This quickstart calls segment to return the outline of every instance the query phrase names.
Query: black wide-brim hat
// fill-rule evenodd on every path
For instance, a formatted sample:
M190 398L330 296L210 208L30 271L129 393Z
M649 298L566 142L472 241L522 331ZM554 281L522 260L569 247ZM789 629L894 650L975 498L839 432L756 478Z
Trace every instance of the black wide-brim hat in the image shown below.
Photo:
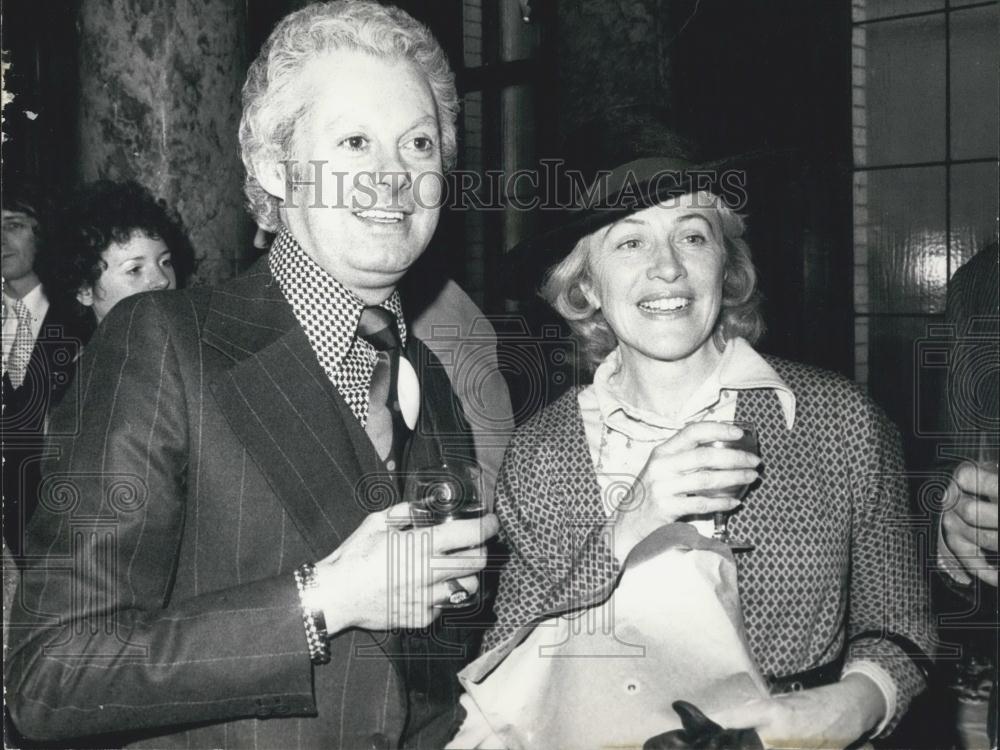
M573 206L542 207L551 219L549 228L517 244L505 256L505 291L508 298L515 299L533 295L540 285L547 270L565 257L581 238L632 214L687 194L702 191L708 192L734 203L741 202L745 184L744 173L738 169L736 159L697 163L666 156L647 156L626 162L609 170L600 170L584 189L578 183L572 191Z

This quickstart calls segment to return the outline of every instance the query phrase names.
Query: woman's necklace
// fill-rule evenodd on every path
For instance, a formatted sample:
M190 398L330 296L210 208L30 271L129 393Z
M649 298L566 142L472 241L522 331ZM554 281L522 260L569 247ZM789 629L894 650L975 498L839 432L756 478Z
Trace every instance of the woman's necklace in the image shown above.
M595 470L600 473L603 469L610 436L612 431L602 420L597 460L595 463ZM631 451L633 446L633 437L627 434L619 432L625 439L625 451ZM661 442L658 440L642 441L640 438L640 442Z

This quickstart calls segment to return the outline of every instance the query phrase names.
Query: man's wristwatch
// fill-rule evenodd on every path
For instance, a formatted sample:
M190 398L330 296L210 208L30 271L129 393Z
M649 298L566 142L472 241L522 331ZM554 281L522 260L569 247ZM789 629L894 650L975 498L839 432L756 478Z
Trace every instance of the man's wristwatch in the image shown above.
M316 606L313 594L317 587L316 570L314 563L304 563L294 573L296 584L298 590L310 659L312 663L317 665L329 662L331 657L324 614L322 608Z

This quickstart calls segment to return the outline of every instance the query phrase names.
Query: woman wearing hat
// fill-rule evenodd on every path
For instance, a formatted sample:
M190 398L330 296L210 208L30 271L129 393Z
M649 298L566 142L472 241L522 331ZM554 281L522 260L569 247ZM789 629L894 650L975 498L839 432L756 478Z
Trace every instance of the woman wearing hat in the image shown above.
M503 651L523 625L595 600L611 590L630 550L658 527L688 521L707 536L716 533L714 513L728 513L729 533L752 543L752 549L736 552L739 592L749 648L773 696L709 716L724 727L756 729L765 743L841 748L863 737L889 733L926 681L924 658L932 642L923 576L907 518L908 504L897 430L857 386L833 373L759 354L752 348L764 329L743 219L717 197L732 174L707 173L679 160L653 157L619 166L591 191L591 206L571 212L560 227L514 250L522 270L555 252L562 258L549 270L541 294L568 322L594 371L593 384L569 392L516 431L501 469L496 508L511 558L501 575L496 604L497 622L484 647ZM709 446L742 437L735 420L752 423L759 437L759 452ZM741 502L724 493L734 485L750 485Z

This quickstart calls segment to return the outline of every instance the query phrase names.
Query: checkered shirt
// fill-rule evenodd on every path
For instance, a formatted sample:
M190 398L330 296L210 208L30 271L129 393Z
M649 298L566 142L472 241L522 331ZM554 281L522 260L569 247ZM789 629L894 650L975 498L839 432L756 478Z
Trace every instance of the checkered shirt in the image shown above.
M270 270L291 307L323 369L363 427L366 423L370 385L378 353L373 346L356 336L358 322L365 305L360 299L321 268L301 247L284 227L275 239L269 254ZM406 346L407 332L398 291L380 305L396 317L402 344Z

